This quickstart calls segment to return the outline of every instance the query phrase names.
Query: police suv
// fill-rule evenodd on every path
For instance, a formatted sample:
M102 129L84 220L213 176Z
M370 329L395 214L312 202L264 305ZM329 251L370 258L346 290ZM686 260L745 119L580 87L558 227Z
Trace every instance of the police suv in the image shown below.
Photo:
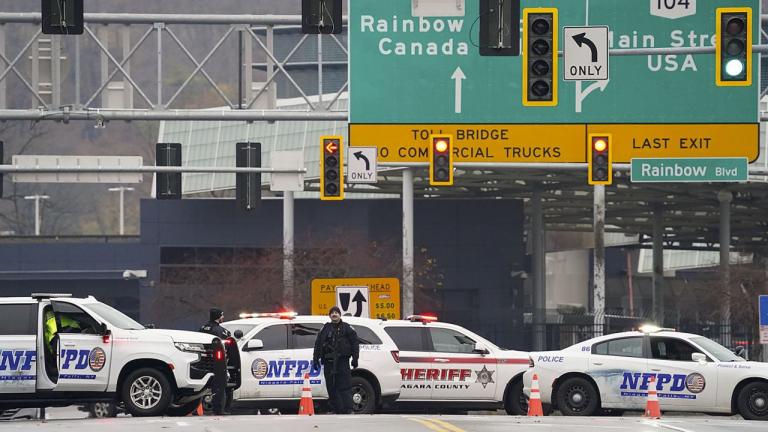
M133 416L183 415L192 411L203 396L210 393L209 384L217 367L225 358L223 344L217 338L203 333L169 330L147 329L127 316L92 297L79 298L58 294L34 294L30 297L0 298L0 408L57 406L102 401L120 401Z
M312 362L315 341L324 324L331 320L326 316L299 316L292 312L276 313L257 313L241 314L241 319L221 324L236 336L243 368L242 385L234 393L234 407L297 409L301 397L304 373L309 373L313 399L328 399L322 369L313 369ZM376 319L346 317L342 318L356 330L360 344L359 368L352 370L353 413L373 413L380 407L394 401L400 393L400 372L397 347L382 329L383 321Z
M526 414L527 400L523 392L522 374L527 370L529 361L527 352L505 350L476 334L460 326L438 321L435 316L415 315L403 320L391 320L383 323L384 331L393 339L399 350L402 385L399 398L396 406L403 409L416 409L423 408L443 410L458 409L494 409L504 407L509 415Z
M655 385L662 411L690 411L731 414L738 413L747 419L768 420L768 364L746 361L719 344L703 336L644 326L640 331L620 333L591 339L560 351L531 353L532 368L525 373L525 390L528 394L533 373L538 374L542 403L552 403L565 415L594 415L599 409L624 410L641 410L645 407L649 386Z

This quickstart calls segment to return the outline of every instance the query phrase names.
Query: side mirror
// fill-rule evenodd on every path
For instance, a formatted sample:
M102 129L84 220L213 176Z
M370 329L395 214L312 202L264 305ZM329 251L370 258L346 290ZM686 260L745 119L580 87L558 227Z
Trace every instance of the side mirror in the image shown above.
M473 353L484 355L486 355L490 354L490 351L485 347L478 343L476 343L473 350Z
M692 353L691 358L692 356L692 360L701 363L705 363L707 362L707 358L705 354L701 353Z
M243 333L242 330L239 329L234 332L234 338L239 340L240 339L243 337Z
M101 323L100 328L100 335L107 335L109 331L106 324L105 323Z
M247 342L243 351L251 351L258 350L263 348L263 341L260 339L252 339Z
M146 324L144 324L144 327L148 329L154 329L155 327L155 325L150 323Z
M740 346L736 346L733 350L734 354L745 359L746 359L746 350L744 346L738 345Z

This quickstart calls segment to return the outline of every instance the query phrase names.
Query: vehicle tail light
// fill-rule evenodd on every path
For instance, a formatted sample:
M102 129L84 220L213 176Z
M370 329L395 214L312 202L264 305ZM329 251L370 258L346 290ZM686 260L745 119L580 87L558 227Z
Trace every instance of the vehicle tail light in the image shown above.
M396 363L400 363L400 359L399 352L398 350L395 350L391 351L391 354Z
M235 343L235 339L230 337L225 339L224 340L223 342L225 346L234 345Z
M216 349L214 353L214 358L216 361L220 361L224 360L224 351L221 349Z

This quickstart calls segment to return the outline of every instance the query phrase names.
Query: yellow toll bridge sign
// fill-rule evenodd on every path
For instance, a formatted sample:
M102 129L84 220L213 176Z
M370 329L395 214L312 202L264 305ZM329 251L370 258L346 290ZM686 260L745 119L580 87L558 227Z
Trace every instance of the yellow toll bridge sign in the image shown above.
M436 134L454 135L453 162L497 163L587 163L587 137L590 133L613 134L613 163L630 163L632 158L675 157L691 158L710 157L747 157L750 162L758 158L759 144L759 123L727 124L707 124L349 124L350 146L374 146L378 148L378 162L427 162L429 154L429 136Z

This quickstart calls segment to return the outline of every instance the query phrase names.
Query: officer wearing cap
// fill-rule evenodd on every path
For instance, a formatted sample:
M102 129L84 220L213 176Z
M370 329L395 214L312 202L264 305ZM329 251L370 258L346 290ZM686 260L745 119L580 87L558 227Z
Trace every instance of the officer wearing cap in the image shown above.
M227 390L227 375L225 372L223 376L215 375L212 389L213 393L212 402L214 413L217 415L221 415L228 411L232 400L232 391ZM216 336L223 341L231 336L231 333L225 328L220 325L224 320L224 314L222 310L217 308L211 308L209 311L209 321L202 326L199 331Z
M350 365L350 358L352 368L358 368L359 348L359 341L355 331L348 323L341 321L341 310L335 306L329 310L330 322L325 324L319 333L315 343L313 358L313 369L319 369L322 362L324 370L324 376L329 398L329 403L331 411L338 414L352 414L351 374Z

